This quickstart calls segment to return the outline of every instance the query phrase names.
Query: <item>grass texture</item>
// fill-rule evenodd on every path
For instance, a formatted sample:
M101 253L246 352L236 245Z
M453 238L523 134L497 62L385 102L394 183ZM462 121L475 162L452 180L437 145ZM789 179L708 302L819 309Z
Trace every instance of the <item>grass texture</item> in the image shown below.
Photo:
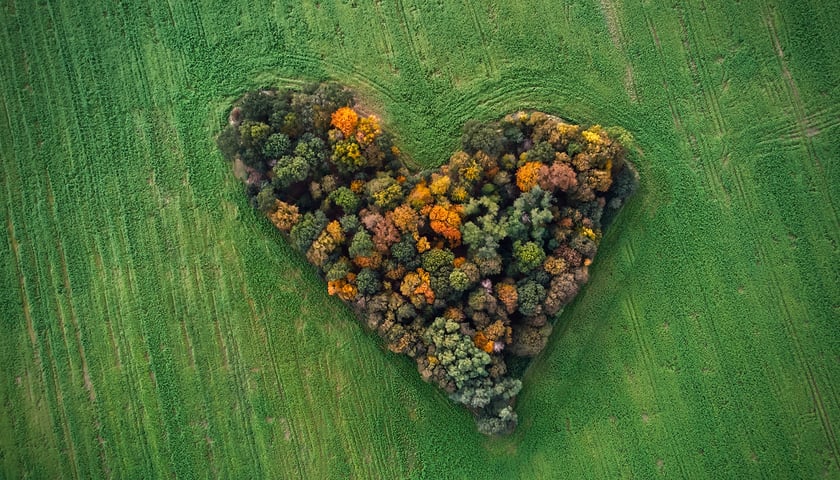
M661 2L620 0L448 1L439 0L327 1L1 1L0 7L0 210L5 230L0 248L0 478L199 478L840 478L840 228L840 37L840 2L684 0ZM479 435L469 414L419 378L412 363L385 350L326 289L313 270L252 208L213 144L231 101L246 90L332 78L356 89L398 137L401 149L420 165L441 165L456 148L461 125L469 118L492 119L522 108L541 109L581 123L624 126L635 135L642 188L605 235L588 284L563 315L544 355L529 368L519 401L520 427L511 437L489 439Z

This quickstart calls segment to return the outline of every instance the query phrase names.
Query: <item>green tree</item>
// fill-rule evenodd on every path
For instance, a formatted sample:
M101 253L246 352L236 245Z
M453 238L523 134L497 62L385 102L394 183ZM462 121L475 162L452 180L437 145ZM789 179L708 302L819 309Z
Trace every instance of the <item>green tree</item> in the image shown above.
M334 146L330 160L336 167L340 173L347 175L360 171L367 165L367 159L363 156L359 144L352 140L344 140L337 142Z
M304 159L310 169L315 170L325 167L324 163L326 152L326 145L324 140L308 132L301 136L294 150L294 154Z
M552 211L552 195L536 186L515 200L507 215L506 228L508 235L514 240L526 241L530 239L541 243L549 233L547 226L553 221L554 215Z
M379 276L375 271L369 268L363 268L358 274L356 278L356 284L359 292L363 295L372 295L378 292L381 287Z
M266 184L260 191L256 197L256 202L258 210L265 214L273 211L277 199L275 195L274 189L271 184Z
M549 164L555 160L555 149L549 142L541 141L534 144L534 146L527 152L527 160L530 162L540 162L545 164Z
M330 193L329 198L334 204L342 209L345 214L353 214L357 212L361 202L361 199L351 190L345 186L341 186Z
M491 198L483 196L476 199L472 199L464 206L465 218L472 218L464 223L461 230L463 242L473 250L484 248L496 250L500 247L500 243L508 234L505 222L499 220L499 205Z
M519 241L514 243L514 255L517 261L517 266L520 272L526 273L538 267L540 267L545 260L546 256L545 252L541 246L531 241L523 243Z
M278 103L282 103L282 98L277 96L272 92L255 91L247 93L242 99L239 105L241 111L242 117L251 120L264 123L268 122L271 115L277 107Z
M240 124L239 129L240 138L242 143L245 147L258 149L264 143L268 136L270 131L270 127L264 123L251 120L245 120Z
M339 220L342 230L346 233L352 233L357 231L360 225L360 222L357 215L353 214L349 214L341 217Z
M534 315L539 312L541 302L545 299L546 293L545 289L542 285L531 280L527 280L517 287L519 304L518 306L519 312L526 316Z
M424 340L429 344L433 344L436 348L436 355L440 363L445 369L447 378L453 381L459 389L471 379L489 376L486 368L491 362L490 356L485 352L477 348L470 337L460 332L460 325L456 322L438 316L424 334Z
M269 159L276 159L290 152L291 142L287 134L280 133L274 133L268 137L263 147L263 155Z
M462 292L468 289L470 285L470 281L469 278L465 272L459 269L454 269L449 276L449 282L451 286L455 291Z
M451 399L476 409L488 407L494 402L498 402L497 405L506 404L521 391L522 384L520 380L508 377L505 377L496 382L489 378L478 378L466 383L463 387L450 395Z
M500 153L502 146L502 139L500 133L494 125L474 120L470 120L464 126L461 141L463 150L470 154L474 154L480 150L491 156L495 156Z
M292 184L306 180L310 174L310 167L306 160L299 156L289 157L291 156L284 156L279 159L272 170L275 176L274 180L275 186L282 189L287 187Z
M232 161L236 156L241 146L239 134L239 130L233 126L228 125L220 134L217 140L217 145L225 158Z
M305 213L300 221L291 229L290 236L293 243L301 252L306 252L320 233L326 226L328 221L322 210L316 210L314 213L310 212Z
M453 267L454 256L453 252L448 249L442 249L434 248L427 251L422 254L422 267L432 275L441 274L449 275Z
M328 281L332 281L339 280L345 278L350 271L351 267L345 256L344 256L330 266L325 275Z
M419 258L414 239L409 236L404 236L400 241L391 246L391 255L399 262L404 265L407 269L412 270L419 266Z
M361 230L354 235L348 251L351 258L370 256L373 252L373 247L374 247L371 236L366 230Z

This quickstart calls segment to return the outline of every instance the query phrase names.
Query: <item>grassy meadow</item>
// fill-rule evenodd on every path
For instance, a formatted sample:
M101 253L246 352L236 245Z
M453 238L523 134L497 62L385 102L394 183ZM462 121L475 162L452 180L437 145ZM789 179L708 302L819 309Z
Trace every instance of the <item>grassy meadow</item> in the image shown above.
M840 145L840 2L680 0L669 2L614 0L445 1L439 0L241 1L1 1L0 6L0 210L5 228L0 256L0 478L626 478L840 478ZM624 126L636 137L640 190L607 232L586 287L561 316L546 352L529 369L517 404L521 426L508 438L486 438L476 432L471 415L421 379L410 360L386 351L326 289L312 268L252 209L214 144L232 100L248 89L334 78L356 89L369 109L378 112L414 163L431 166L443 163L457 146L461 125L469 118L492 119L522 108L541 109L581 123Z

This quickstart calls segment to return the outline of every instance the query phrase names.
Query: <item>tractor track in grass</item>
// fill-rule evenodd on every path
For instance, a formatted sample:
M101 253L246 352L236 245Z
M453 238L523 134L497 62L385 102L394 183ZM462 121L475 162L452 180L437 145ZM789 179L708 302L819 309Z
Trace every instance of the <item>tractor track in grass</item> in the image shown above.
M636 263L636 249L631 238L627 238L622 241L622 247L627 264L631 266Z
M71 428L70 419L64 400L64 394L60 384L58 369L51 342L48 338L44 340L46 357L50 359L48 363L48 368L54 396L55 408L51 408L51 413L58 415L58 419L53 419L56 424L54 428L58 429L62 432L65 450L60 452L67 456L68 463L70 467L70 471L73 478L80 478L76 448L73 441Z
M479 37L482 55L482 62L485 67L487 77L497 77L499 72L497 67L490 52L488 36L484 28L481 23L481 19L475 5L475 0L464 0L469 9L475 30Z
M103 318L108 334L109 344L110 344L115 366L117 370L122 370L122 363L119 343L116 337L113 319L114 315L110 314L109 302L107 300L104 292L101 292L100 303L102 306ZM100 252L96 241L91 242L92 255L95 268L98 273L100 278L106 278L101 252Z
M67 258L64 250L63 243L60 233L56 231L56 249L58 256L61 272L61 279L64 290L64 295L67 300L67 307L69 311L69 315L75 339L75 347L80 358L84 387L88 391L89 399L95 406L96 400L96 392L91 377L82 337L81 326L78 319L75 307L73 305L73 290L71 285L67 263ZM54 224L58 224L57 214L54 208L54 201L49 200L53 198L52 187L48 171L46 173L46 182L48 197L48 201L53 217ZM58 304L59 318L64 317L60 312L61 308Z
M825 437L834 460L835 468L840 469L840 450L838 442L821 394L817 381L802 345L801 336L796 324L798 318L808 318L804 311L796 315L791 311L791 307L786 299L787 293L784 289L776 271L768 267L768 276L773 289L777 291L776 306L783 319L783 326L792 343L794 357L807 382L808 393L821 424L821 428ZM764 239L755 236L753 240L760 265L772 265L764 244ZM740 175L737 176L739 188L745 198L749 197L745 192L743 180Z
M684 0L676 9L680 26L684 50L686 54L694 87L701 99L698 110L713 124L716 135L721 136L726 132L728 127L722 114L719 99L710 86L713 82L708 71L707 63L703 57L703 50L697 45L704 45L697 37L696 31L693 27L694 23L691 16L692 8Z
M198 295L210 299L210 307L208 314L212 317L216 339L222 354L222 366L235 381L233 389L236 398L235 407L239 420L246 431L245 440L254 471L263 474L259 451L254 436L253 407L248 398L248 391L252 389L250 379L246 371L237 332L226 307L235 302L230 292L234 291L233 286L228 284L231 280L225 271L227 265L225 259L220 256L222 240L206 219L194 215L189 221L197 231L206 232L202 239L202 249L212 256L213 269L209 272L211 279L194 263L194 272L193 276ZM196 198L191 184L186 180L183 200L189 204L196 204Z
M651 36L654 41L655 49L659 58L660 68L660 76L662 79L662 86L666 96L673 123L678 132L682 132L683 128L683 122L680 114L677 108L674 95L672 94L667 80L668 76L666 75L667 69L665 65L665 55L657 31L653 22L647 15L645 18Z
M415 59L420 63L425 59L419 54L419 50L415 43L414 37L415 35L409 23L406 13L406 8L404 4L404 0L395 0L397 4L395 4L399 18L399 22L404 28L406 37L406 41L411 57Z
M829 211L835 232L840 231L840 221L838 221L837 212L830 195L830 189L826 182L825 171L816 153L812 138L816 134L809 120L814 117L820 118L820 113L809 115L796 82L789 68L776 26L776 17L775 8L765 4L761 14L785 83L787 100L792 107L797 127L795 134L800 140L812 165L816 170L815 179L820 185L820 190L825 193L824 199ZM812 367L805 354L796 324L795 318L803 318L792 313L789 303L785 298L785 292L776 272L770 269L774 287L779 293L778 299L785 322L786 329L795 346L796 357L807 381L809 393L826 439L836 469L840 470L840 447L817 380ZM766 252L759 246L759 251L763 264L769 264ZM835 119L827 121L829 125L835 125L839 122Z
M696 108L713 127L713 135L719 138L724 136L726 129L726 124L720 111L719 100L708 85L712 83L705 67L706 63L703 58L703 52L695 45L702 44L698 40L695 30L691 27L693 23L688 15L690 9L681 4L674 7L680 27L680 34L682 45L689 68L694 93L692 97ZM704 183L708 185L714 195L719 198L725 199L727 195L719 171L726 156L727 147L725 143L718 149L713 149L709 144L708 134L700 130L696 130L687 135L693 156L693 163L701 169L705 179Z
M29 287L19 235L27 230L20 220L13 218L9 206L14 205L12 184L20 184L19 175L16 170L11 170L11 162L3 164L2 177L0 183L5 186L5 211L7 235L11 257L12 273L16 278L20 304L20 308L25 326L26 335L29 341L29 348L37 379L38 387L32 381L30 393L31 404L36 405L33 391L37 389L42 396L37 405L38 409L48 408L50 403L49 396L48 368L51 359L48 351L43 353L41 343L41 336L32 313L32 301L28 292ZM66 422L59 426L52 412L48 412L50 423L54 431L66 432ZM5 100L2 103L7 114L6 119L10 120ZM70 453L74 455L71 444L68 448ZM19 221L19 231L14 224ZM47 405L39 405L42 400ZM14 172L14 179L10 178Z
M633 66L628 55L626 45L628 40L616 10L616 6L613 0L600 0L601 9L605 19L611 41L613 45L621 54L625 62L625 76L623 80L623 84L631 103L638 103L638 93L634 76Z
M663 407L666 402L666 398L657 382L656 373L661 370L654 358L648 338L642 324L637 305L631 294L629 294L624 298L623 307L625 313L630 320L631 327L641 359L647 381L650 386L653 403L657 412L648 412L651 414L661 415ZM663 422L663 427L670 438L675 438L671 427L669 427L667 422ZM678 468L682 478L687 478L683 463L678 463ZM643 423L645 417L649 413L642 412ZM675 454L678 452L674 450Z
M311 55L303 55L294 53L284 52L283 57L295 62L323 68L325 70L331 73L337 72L340 75L332 75L336 78L349 85L360 85L369 92L373 92L384 97L394 104L398 104L400 100L396 93L379 81L375 80L366 74L352 66L336 61L327 61L317 56Z
M138 442L143 453L142 457L147 470L151 468L152 459L159 451L152 452L148 441L155 431L154 425L150 425L148 410L153 410L153 406L142 401L145 383L136 359L138 355L145 358L146 362L142 364L142 368L148 369L148 351L143 351L143 345L132 346L131 336L138 333L127 320L137 313L134 300L138 297L131 267L124 262L120 250L120 245L124 245L124 238L118 239L112 234L107 236L105 249L98 247L99 240L93 240L94 260L101 272L96 278L102 279L101 288L96 289L101 292L102 311L107 315L109 328L119 337L114 340L114 353L122 387L128 399L125 410L138 436L142 441ZM122 229L114 233L118 236ZM103 253L109 256L103 259Z
M390 16L382 12L383 8L380 2L376 2L375 6L379 23L381 36L382 47L381 51L387 60L388 65L391 72L394 73L398 71L396 63L397 58L397 53L394 47L394 39L387 27Z
M22 311L26 325L26 329L32 350L32 353L36 368L42 375L43 381L43 362L38 344L37 335L35 331L27 290L26 280L21 265L22 262L19 243L16 237L15 230L11 216L7 210L6 219L8 236L13 257L14 268L17 275Z
M840 231L840 219L830 194L830 186L827 182L827 176L824 168L818 156L813 143L813 128L809 123L809 116L801 94L788 65L775 24L775 8L771 6L766 6L762 15L780 68L787 87L788 99L793 109L795 119L798 126L798 135L801 139L802 144L806 150L808 158L817 171L813 176L815 181L819 183L821 191L826 192L823 199L828 208L835 231ZM835 456L840 463L839 451L835 448Z
M254 440L253 407L247 396L247 390L251 389L250 381L242 358L241 351L230 315L217 311L217 315L221 315L224 320L226 333L233 363L233 371L237 386L236 391L240 405L241 421L248 431L247 442L254 465L254 471L262 474L262 468L258 448ZM230 305L233 299L229 297L229 292L233 291L232 285L228 285L228 288L222 290L222 296L225 304ZM226 286L225 275L221 275L221 285ZM218 307L214 300L214 308Z
M807 137L814 137L826 131L835 130L840 126L840 109L835 106L828 106L812 112L809 116L805 117L804 121L808 126L805 133Z
M833 458L835 469L840 470L840 449L838 449L838 441L825 406L824 401L814 374L811 364L806 360L799 336L794 323L794 318L791 313L788 303L784 297L784 293L777 278L774 273L774 287L778 290L779 296L779 300L785 319L786 329L790 335L796 348L796 357L801 366L808 384L809 395L811 398Z
M247 304L251 319L252 327L263 345L265 351L271 360L268 368L271 372L270 377L275 383L277 388L276 392L283 407L283 420L287 418L285 427L287 430L289 437L287 441L298 436L297 430L294 428L294 424L288 420L288 406L289 400L286 393L282 376L278 368L279 358L272 336L267 334L264 324L261 321L262 316L257 312L255 300L249 295L244 276L240 276L240 291ZM292 457L298 471L303 471L303 466L300 461L299 456L296 451ZM243 273L242 265L240 265L239 273Z

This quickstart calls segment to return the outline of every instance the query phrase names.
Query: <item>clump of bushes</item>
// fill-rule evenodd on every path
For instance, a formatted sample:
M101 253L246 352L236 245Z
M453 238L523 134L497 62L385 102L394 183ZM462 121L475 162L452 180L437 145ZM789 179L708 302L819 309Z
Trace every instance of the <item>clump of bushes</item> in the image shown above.
M480 431L491 435L513 430L518 420L511 404L522 385L506 368L511 357L533 357L542 350L552 329L549 319L573 299L587 278L601 236L603 219L611 218L635 188L637 175L626 159L625 131L573 125L541 112L516 112L496 122L469 122L464 129L461 149L439 169L412 173L401 163L399 150L374 116L364 116L355 109L352 93L331 82L299 90L249 92L236 105L229 124L217 139L223 155L237 164L253 202L326 277L328 291L354 308L365 325L378 332L392 351L413 357L423 378L438 385L476 414Z

